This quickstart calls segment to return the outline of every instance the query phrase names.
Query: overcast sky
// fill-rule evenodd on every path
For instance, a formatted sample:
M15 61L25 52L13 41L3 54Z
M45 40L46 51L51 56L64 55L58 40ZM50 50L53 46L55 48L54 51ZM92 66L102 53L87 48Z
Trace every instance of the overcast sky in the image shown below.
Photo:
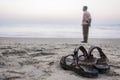
M119 24L120 20L120 0L0 0L0 23L7 23L13 21L15 24L15 20L17 24L17 22L25 22L30 21L37 22L41 21L40 22L48 23L52 21L56 23L61 21L65 22L64 21L69 23L70 21L77 22L81 21L83 12L82 13L82 8L85 4L86 5L90 8L88 10L91 14L94 21L100 23L115 23Z

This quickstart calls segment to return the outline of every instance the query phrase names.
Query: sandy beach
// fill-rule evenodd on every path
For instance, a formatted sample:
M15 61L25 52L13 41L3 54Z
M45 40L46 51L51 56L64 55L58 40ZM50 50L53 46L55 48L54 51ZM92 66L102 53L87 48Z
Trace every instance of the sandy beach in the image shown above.
M111 66L111 70L106 74L99 74L98 78L95 78L95 80L120 80L120 39L89 39L89 43L85 44L81 43L81 40L83 39L75 38L71 38L73 39L67 38L2 38L1 36L0 41L0 80L92 80L94 79L87 78L80 76L72 71L67 71L62 69L59 64L60 58L65 55L73 53L74 48L79 47L77 46L83 45L87 50L90 46L95 45L101 47L109 59L109 63ZM97 53L97 51L94 52Z

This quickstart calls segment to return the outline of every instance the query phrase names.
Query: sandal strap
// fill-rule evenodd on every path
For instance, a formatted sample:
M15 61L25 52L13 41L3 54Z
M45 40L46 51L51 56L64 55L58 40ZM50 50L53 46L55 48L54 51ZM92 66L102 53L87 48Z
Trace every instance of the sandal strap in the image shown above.
M96 60L89 62L90 61L86 61L84 62L80 61L79 60L78 65L95 65L97 62L97 60Z
M103 60L98 62L103 63L104 63L108 62L108 58L107 57L104 53L100 47L96 46L91 46L88 51L88 55L90 59L92 57L93 59L93 54L92 53L94 49L97 49L99 53L101 58L98 60Z
M81 51L83 56L87 57L88 55L86 50L83 46L79 46L79 47L74 49L74 54L77 64L79 60L78 58L78 54L79 50Z
M74 61L71 65L74 64L76 64L77 66L78 62L78 52L79 50L82 51L82 55L86 56L87 58L88 55L86 50L83 46L79 46L79 47L74 49L74 54L70 54L62 57L61 62L62 60L65 65L66 63L65 59L70 56L72 56Z
M82 46L78 46L80 47L74 49L74 55L78 57L78 52L79 50L82 51L82 52L84 56L88 56L86 49Z
M68 54L70 55L63 56L61 60L61 62L62 60L65 65L66 63L65 59L70 56L72 56L74 61L71 65L75 64L76 63L75 59L74 54Z
M99 52L101 58L108 58L106 56L100 47L96 46L91 46L88 51L88 55L91 56L94 49L97 49Z
M77 64L80 65L95 65L97 61L95 58L90 59L88 58L88 54L86 50L83 46L79 46L79 47L74 49L74 54L77 61ZM82 56L85 56L85 60L81 61L80 61L78 57L80 57L78 55L79 49L82 53L81 57Z

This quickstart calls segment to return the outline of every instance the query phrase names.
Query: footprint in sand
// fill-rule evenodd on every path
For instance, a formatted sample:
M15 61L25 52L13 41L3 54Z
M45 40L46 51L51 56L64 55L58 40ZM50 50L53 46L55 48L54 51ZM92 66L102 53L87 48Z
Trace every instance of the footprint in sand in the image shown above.
M105 75L110 76L120 76L120 74L114 71L110 71Z
M10 56L11 54L11 56L15 55L19 55L20 56L26 54L24 53L28 53L26 51L22 50L16 50L12 49L14 50L6 50L0 54L4 55L2 56Z

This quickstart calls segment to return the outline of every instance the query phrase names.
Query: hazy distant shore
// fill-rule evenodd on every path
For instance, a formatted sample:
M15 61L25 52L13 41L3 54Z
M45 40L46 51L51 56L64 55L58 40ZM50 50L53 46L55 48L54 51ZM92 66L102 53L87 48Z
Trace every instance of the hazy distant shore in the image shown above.
M112 70L108 73L103 75L104 74L100 74L95 80L119 80L120 78L120 39L118 38L114 39L102 38L92 38L88 40L90 41L86 44L81 43L82 39L80 38L20 38L0 37L0 80L8 79L9 80L90 80L87 78L85 78L78 75L71 71L66 71L61 68L59 64L59 61L62 56L73 53L74 48L75 48L81 45L85 46L86 50L87 49L92 45L96 45L102 48L105 53L108 57L110 61L111 69Z

